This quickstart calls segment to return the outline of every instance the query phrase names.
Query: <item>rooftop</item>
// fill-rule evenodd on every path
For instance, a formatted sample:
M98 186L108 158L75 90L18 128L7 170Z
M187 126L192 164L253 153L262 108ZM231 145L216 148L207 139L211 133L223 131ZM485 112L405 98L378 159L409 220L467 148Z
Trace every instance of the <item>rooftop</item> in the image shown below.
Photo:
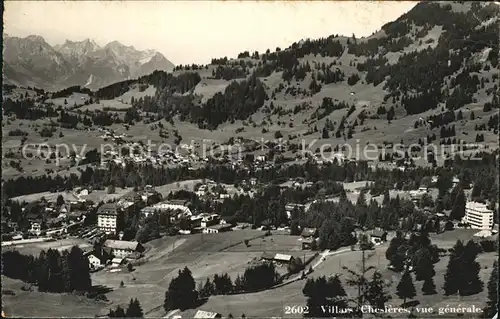
M225 229L230 229L232 226L229 224L219 224L215 225L207 227L207 228L212 229L220 230Z
M261 257L261 259L266 259L273 260L275 258L275 254L273 253L268 252L264 252Z
M97 215L98 214L117 214L117 208L115 203L105 203L99 207Z
M136 250L139 244L137 241L132 241L112 240L106 240L104 244L104 246L114 249L132 250Z
M466 209L468 209L483 212L493 212L489 209L488 209L486 204L478 202L467 202L466 205Z
M169 200L165 202L163 202L164 204L179 205L185 205L189 202L187 200L175 199L171 200Z
M293 259L294 258L290 255L277 253L274 258L275 260L282 261L289 261Z
M378 229L371 231L371 236L374 237L383 237L386 233L386 232L382 230L376 230Z
M316 234L317 230L316 228L304 228L301 234L301 236L307 237L312 236L314 236Z
M207 319L220 318L221 316L219 313L215 312L211 312L200 310L198 310L194 316L195 319Z

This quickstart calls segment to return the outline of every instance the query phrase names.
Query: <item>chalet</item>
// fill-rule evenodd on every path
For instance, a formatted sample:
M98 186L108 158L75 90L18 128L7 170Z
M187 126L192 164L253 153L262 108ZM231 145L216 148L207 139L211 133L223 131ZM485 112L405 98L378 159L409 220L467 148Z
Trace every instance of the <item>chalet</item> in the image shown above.
M207 233L205 234L212 233L218 233L223 232L230 231L232 227L231 226L230 224L217 224L219 225L215 225L207 227L203 229L203 233Z
M192 228L193 227L198 228L198 227L201 228L201 223L203 219L203 217L200 213L200 215L192 216L190 218Z
M81 211L71 211L66 214L66 218L70 221L75 221L75 222L84 220L85 218L85 212Z
M201 222L201 227L205 227L206 228L220 223L220 218L218 214L210 214L210 215L203 217L203 218Z
M140 193L136 191L130 191L126 193L120 198L120 202L121 201L139 202L142 201L142 198Z
M33 221L32 223L31 221L31 226L29 230L29 232L38 236L41 234L41 223L37 221Z
M285 205L285 209L288 219L292 218L291 217L292 212L296 209L303 212L305 211L305 208L306 206L302 204L288 203L290 204Z
M386 241L387 233L386 231L375 229L377 230L373 230L370 235L370 239L373 244L379 244Z
M133 211L134 208L136 204L136 202L124 199L122 199L117 202L117 206L121 209L125 211Z
M307 227L303 229L301 235L302 238L316 238L318 233L316 228L307 228Z
M104 247L108 248L115 257L123 258L128 256L135 252L140 253L144 252L144 247L136 241L111 240L105 240Z
M18 230L19 226L17 222L13 221L7 221L5 225L6 227L7 232L10 231L14 231L14 232Z
M288 264L292 262L293 262L294 258L293 256L287 254L275 253L277 254L266 252L264 252L261 257L261 260L270 261L283 264Z
M302 242L302 250L314 250L317 245L317 239L315 238L304 238Z
M422 187L417 190L411 190L409 193L411 200L415 202L420 200L423 196L425 194L427 194L427 188L422 188Z
M222 318L222 315L216 312L211 312L200 310L198 310L194 316L193 318L198 319L211 319Z
M264 155L260 155L255 157L255 162L265 162L266 160L266 156Z
M125 258L122 258L116 257L114 258L113 258L111 262L113 268L114 267L118 267L124 264L125 264L126 261Z
M261 257L261 260L270 261L274 261L275 255L276 254L265 252L264 252Z
M93 254L89 254L87 257L87 258L89 262L89 267L92 269L96 269L102 266L101 260Z
M293 256L287 254L283 254L277 253L274 258L274 261L279 263L288 264L292 262L293 262L294 258Z

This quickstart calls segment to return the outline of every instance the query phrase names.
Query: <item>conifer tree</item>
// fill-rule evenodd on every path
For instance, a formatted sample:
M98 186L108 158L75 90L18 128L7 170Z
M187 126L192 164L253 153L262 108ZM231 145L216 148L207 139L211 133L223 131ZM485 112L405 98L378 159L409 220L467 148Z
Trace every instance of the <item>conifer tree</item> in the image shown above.
M480 264L476 260L478 254L481 249L470 239L464 248L464 252L461 257L461 261L460 265L461 273L459 285L460 285L459 290L460 295L466 296L478 293L482 291L484 285L479 276L480 268Z
M436 293L436 289L433 278L431 277L427 277L424 281L422 288L422 291L424 295L432 295Z
M457 185L452 191L452 197L453 205L450 214L450 218L457 220L461 220L465 215L466 198L465 195L463 188L459 185Z
M210 296L214 294L215 292L214 286L212 282L211 282L209 278L208 277L204 285L200 291L200 297L205 298Z
M397 287L397 294L399 298L403 299L403 305L406 305L406 301L408 298L412 298L416 296L416 292L410 272L406 271L405 271Z
M418 249L414 256L414 268L416 275L416 281L427 280L425 279L432 278L435 274L434 265L432 259L431 253L427 247Z
M144 315L143 316L143 311L137 298L130 300L129 305L126 312L126 317L138 318L142 318Z
M372 279L369 283L366 293L366 299L372 307L380 309L384 309L385 303L389 300L389 296L384 290L384 284L381 273L376 270L373 275Z
M492 272L487 285L488 291L488 298L486 306L483 310L483 318L492 318L498 311L498 284L499 280L498 275L498 262L495 260Z
M450 255L446 273L444 277L445 281L443 287L445 295L451 295L457 293L459 290L460 285L459 285L461 278L461 269L460 271L461 256L464 250L463 243L459 240L453 247Z
M168 289L165 294L164 309L167 311L175 309L185 310L194 306L198 299L198 293L195 289L195 282L191 272L186 266L183 270L179 270L178 276L171 281Z

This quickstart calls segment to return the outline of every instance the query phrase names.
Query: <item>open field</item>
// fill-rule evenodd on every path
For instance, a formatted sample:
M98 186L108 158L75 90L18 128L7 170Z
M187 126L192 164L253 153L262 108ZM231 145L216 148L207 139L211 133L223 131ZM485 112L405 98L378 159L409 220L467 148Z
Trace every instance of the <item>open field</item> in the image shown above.
M5 313L7 317L31 317L35 318L46 317L72 317L76 316L85 317L94 317L96 310L106 305L106 302L100 302L81 296L70 294L44 293L36 291L36 287L33 287L34 291L22 291L20 288L27 285L18 280L14 280L2 275L2 291L11 290L16 294L13 296L2 293L2 309Z
M17 295L4 297L5 310L12 311L16 315L25 315L45 313L49 316L70 316L75 309L82 310L77 314L93 316L97 313L105 313L112 307L126 303L133 297L138 297L147 316L154 317L164 316L165 312L162 307L164 296L171 279L175 277L179 269L188 266L192 272L197 284L204 283L207 277L226 272L234 279L237 274L241 274L252 261L259 258L264 251L288 253L303 258L304 252L300 250L300 242L297 236L281 235L277 232L269 237L252 239L248 248L243 243L244 238L253 238L263 235L263 231L253 230L241 230L218 234L198 234L186 236L165 237L146 244L146 255L143 261L139 261L132 273L125 269L112 273L105 270L92 274L93 284L107 287L113 290L106 294L111 303L98 303L78 296L20 292L20 281L8 280L7 284ZM283 316L284 306L305 305L306 301L302 293L304 279L278 288L256 293L226 296L212 296L200 309L238 316L244 313L248 316ZM486 290L477 295L465 297L443 297L442 292L443 278L448 260L448 256L443 256L435 266L436 274L434 278L438 291L438 295L428 296L421 296L421 282L416 282L417 300L424 306L431 306L435 308L463 304L482 307L486 297ZM342 266L354 269L360 265L361 255L359 251L347 250L336 255L327 256L325 261L317 266L312 276L327 276L340 273L347 293L355 296L356 288L345 285L346 273ZM395 289L401 275L387 270L388 262L385 257L387 243L368 253L367 266L376 266L390 286L388 290L394 298L387 303L395 307L403 302L396 297ZM477 231L471 230L455 230L437 235L431 235L432 242L445 249L451 248L457 239L468 240ZM35 253L41 249L67 247L79 243L78 239L48 243L42 243L17 247L23 253ZM21 296L33 305L38 300L54 299L61 306L54 310L38 307L34 310L22 309L17 310ZM494 253L479 254L478 260L482 266L480 276L485 284L488 280L493 262L499 256ZM183 317L191 317L197 309L191 309L182 313ZM124 287L120 287L120 281L124 281ZM306 258L312 253L308 251Z
M163 304L164 294L167 289L171 279L175 277L179 269L188 266L192 273L198 285L205 282L207 277L211 277L215 274L228 273L234 280L237 274L242 274L252 261L258 260L264 251L290 253L303 258L303 252L298 250L300 244L296 236L274 235L263 240L259 239L250 240L250 247L246 248L243 243L244 239L263 235L263 231L251 230L241 230L218 234L199 234L184 236L178 236L178 238L167 237L153 241L147 244L146 258L147 262L136 267L134 272L123 271L114 273L100 272L93 274L93 283L113 288L115 289L106 296L115 303L127 302L131 296L144 296L139 298L143 309L151 316L160 316L165 314L162 307L156 308ZM119 288L120 280L125 283L124 287Z
M59 195L62 195L64 199L69 201L78 200L79 198L93 201L94 202L98 202L102 201L104 202L118 198L122 197L125 194L133 189L132 187L126 188L122 188L116 187L114 193L108 194L107 190L95 190L91 192L87 195L77 195L73 192L46 192L36 193L14 197L13 196L12 200L20 202L32 202L39 201L43 197L48 201L55 201Z
M172 193L177 191L182 190L194 191L195 186L199 183L203 183L203 179L195 179L193 180L188 180L171 183L156 187L155 186L155 190L161 194L165 198L168 194L172 192ZM223 186L226 190L228 194L233 195L238 192L234 185L219 183L219 185Z
M76 238L64 239L50 242L46 242L23 244L10 246L1 248L5 251L12 250L16 250L25 255L29 255L38 256L42 250L55 249L61 251L65 250L69 250L76 245L83 249L84 248L90 248L93 246L83 239Z
M216 311L226 315L231 313L238 318L243 312L248 316L283 316L285 306L302 306L306 305L306 299L301 292L306 280L302 280L271 290L250 294L226 296L211 296L206 304L198 308L209 311ZM475 305L482 308L486 299L486 290L476 295L463 297L453 296L447 297L443 296L442 288L449 256L443 256L435 266L436 272L434 279L438 291L438 295L423 296L421 292L422 282L415 282L417 295L414 299L420 301L420 307L430 306L437 310L448 305L452 307ZM357 251L348 251L337 255L330 256L316 268L312 275L313 277L333 275L339 273L344 284L344 288L349 295L355 296L358 288L348 286L345 282L347 274L343 266L356 270L361 266L361 253ZM388 289L393 299L386 304L397 308L403 302L396 295L396 288L401 275L387 269L388 262L385 256L387 243L366 254L372 256L367 259L367 266L374 266L381 272L386 283L391 284ZM431 237L433 242L441 248L447 249L452 247L457 239L468 240L475 231L467 230L454 230ZM483 253L478 256L478 262L483 266L480 272L480 277L486 285L490 275L493 263L499 256L495 253ZM192 309L181 313L186 317L192 317L196 310ZM465 314L464 317L475 317L471 314ZM302 315L286 315L298 318Z

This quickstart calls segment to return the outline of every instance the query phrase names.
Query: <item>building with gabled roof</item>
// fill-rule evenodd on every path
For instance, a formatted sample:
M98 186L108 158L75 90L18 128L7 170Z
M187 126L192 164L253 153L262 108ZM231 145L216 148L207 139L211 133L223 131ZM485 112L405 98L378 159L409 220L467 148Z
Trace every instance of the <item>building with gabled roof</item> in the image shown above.
M200 310L198 310L194 316L195 319L209 319L222 318L222 315L216 312L212 312Z
M294 257L290 255L286 254L277 253L274 258L274 259L276 262L285 263L289 263L293 261L294 259Z
M316 237L317 237L317 229L315 228L307 228L307 227L303 229L301 235L303 238Z
M144 251L144 247L136 241L111 240L106 240L103 247L110 249L111 254L115 256L121 258L127 257L135 252L141 253Z

